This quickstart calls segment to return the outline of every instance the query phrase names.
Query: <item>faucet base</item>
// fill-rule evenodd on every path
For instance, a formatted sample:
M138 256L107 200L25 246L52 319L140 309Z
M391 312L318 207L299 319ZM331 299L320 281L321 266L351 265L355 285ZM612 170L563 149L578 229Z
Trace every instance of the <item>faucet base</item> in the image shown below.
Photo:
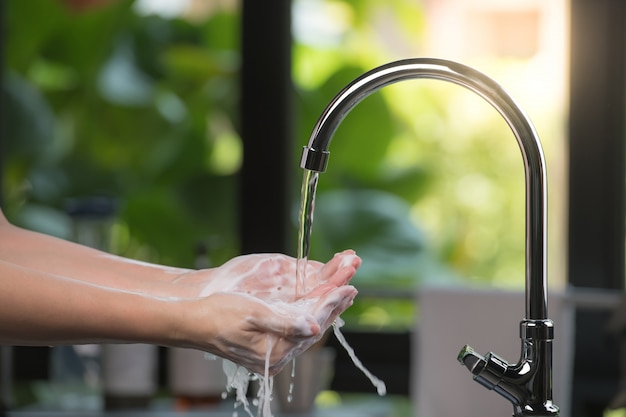
M474 380L488 389L496 392L511 402L514 409L513 417L559 417L559 409L552 401L552 388L551 375L548 370L552 369L552 352L553 324L550 319L543 320L523 320L520 325L520 335L522 339L522 356L518 364L509 364L506 360L491 352L483 356L474 351L471 347L466 345L459 353L458 359L472 374Z

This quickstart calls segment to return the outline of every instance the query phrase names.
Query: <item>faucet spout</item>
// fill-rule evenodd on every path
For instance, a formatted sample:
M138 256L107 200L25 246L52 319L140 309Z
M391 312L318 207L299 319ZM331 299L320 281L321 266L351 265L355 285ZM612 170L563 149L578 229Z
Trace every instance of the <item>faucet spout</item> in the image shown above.
M525 170L526 204L526 291L525 296L526 318L521 324L531 330L523 332L523 354L519 364L511 367L507 364L502 376L506 381L491 388L499 391L514 404L515 416L558 416L558 408L552 405L551 369L552 361L552 330L552 323L547 317L546 245L547 239L547 188L545 160L539 137L529 118L517 103L499 84L479 71L459 63L439 59L417 58L393 62L374 69L356 79L339 92L326 108L314 127L308 143L304 148L300 167L311 171L324 172L328 163L330 142L334 133L347 114L366 97L385 86L402 81L421 78L442 80L462 86L476 93L493 106L505 120L511 129L520 148ZM461 362L480 374L490 364L488 359L484 364L478 356L468 355ZM531 363L529 374L518 378L504 378L511 375L512 370L521 367L526 370ZM538 410L537 404L545 404L545 410ZM528 351L534 355L532 361L528 361ZM481 377L474 376L480 383Z

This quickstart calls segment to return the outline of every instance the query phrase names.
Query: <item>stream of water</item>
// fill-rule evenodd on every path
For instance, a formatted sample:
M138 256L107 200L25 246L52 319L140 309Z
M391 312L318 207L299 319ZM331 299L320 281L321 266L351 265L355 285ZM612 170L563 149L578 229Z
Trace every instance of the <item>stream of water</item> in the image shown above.
M315 197L319 175L319 173L311 170L305 170L304 173L301 191L301 204L299 214L298 245L297 250L296 285L296 290L295 297L297 299L306 293L305 282L306 274L306 270L310 249L310 242L315 202Z
M315 198L319 175L319 173L306 169L303 178L301 194L301 203L299 215L298 247L297 254L296 283L296 292L295 297L297 298L306 293L306 265L308 261L310 248L310 242L314 211L315 203ZM338 318L333 324L333 330L336 338L349 355L356 367L361 370L376 388L379 395L386 395L386 387L384 382L372 374L362 363L356 355L353 348L349 345L340 329L344 322ZM295 362L295 358L292 369L292 381L294 377Z

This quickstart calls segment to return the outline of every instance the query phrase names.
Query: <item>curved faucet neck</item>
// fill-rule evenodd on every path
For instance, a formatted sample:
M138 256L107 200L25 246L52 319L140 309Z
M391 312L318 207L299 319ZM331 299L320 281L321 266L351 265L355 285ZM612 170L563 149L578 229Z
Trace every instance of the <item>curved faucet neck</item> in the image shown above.
M329 154L328 150L333 134L347 114L364 99L384 86L411 79L435 79L455 83L476 93L493 106L506 121L514 134L522 154L525 171L526 201L526 318L533 320L547 319L547 281L546 277L547 219L547 186L545 162L540 140L529 118L511 96L496 82L482 73L465 65L446 60L426 58L417 58L393 62L371 70L355 80L338 93L326 108L315 125L308 144L304 149L301 162L301 168L319 172L325 172Z

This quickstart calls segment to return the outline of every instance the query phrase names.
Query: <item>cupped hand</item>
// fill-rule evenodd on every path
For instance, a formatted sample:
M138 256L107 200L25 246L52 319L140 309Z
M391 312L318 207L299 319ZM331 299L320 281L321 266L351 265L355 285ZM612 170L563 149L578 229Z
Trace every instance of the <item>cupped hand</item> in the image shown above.
M350 306L357 293L353 286L344 286L328 293L304 307L292 304L276 303L270 304L251 296L239 293L217 293L200 300L208 306L204 311L210 316L198 320L211 320L210 326L219 326L205 344L195 346L227 359L256 373L264 374L266 365L269 375L275 375L292 359L296 357L321 338L324 329L331 325L334 319ZM203 335L198 335L201 341ZM204 328L199 324L198 329Z
M299 288L296 296L296 276L297 262L295 258L281 254L261 254L243 255L232 259L220 266L215 268L188 272L175 280L175 284L181 288L185 296L203 297L219 292L233 292L244 293L266 301L276 301L293 302L304 296L320 295L334 288L347 284L360 266L361 260L352 250L347 250L337 254L326 264L315 261L306 261L303 269L304 275L304 288Z
M360 258L352 251L345 251L336 255L326 264L309 260L306 266L306 282L300 294L296 297L295 286L296 259L283 255L249 255L238 257L213 270L205 277L200 270L198 275L184 277L186 283L199 291L198 301L203 307L197 310L200 315L197 320L206 320L214 327L210 339L203 345L203 335L196 335L202 348L245 367L251 371L260 373L264 371L268 349L270 353L268 367L270 375L278 373L290 360L306 350L319 339L336 318L351 305L357 293L356 289L348 284L360 265Z

